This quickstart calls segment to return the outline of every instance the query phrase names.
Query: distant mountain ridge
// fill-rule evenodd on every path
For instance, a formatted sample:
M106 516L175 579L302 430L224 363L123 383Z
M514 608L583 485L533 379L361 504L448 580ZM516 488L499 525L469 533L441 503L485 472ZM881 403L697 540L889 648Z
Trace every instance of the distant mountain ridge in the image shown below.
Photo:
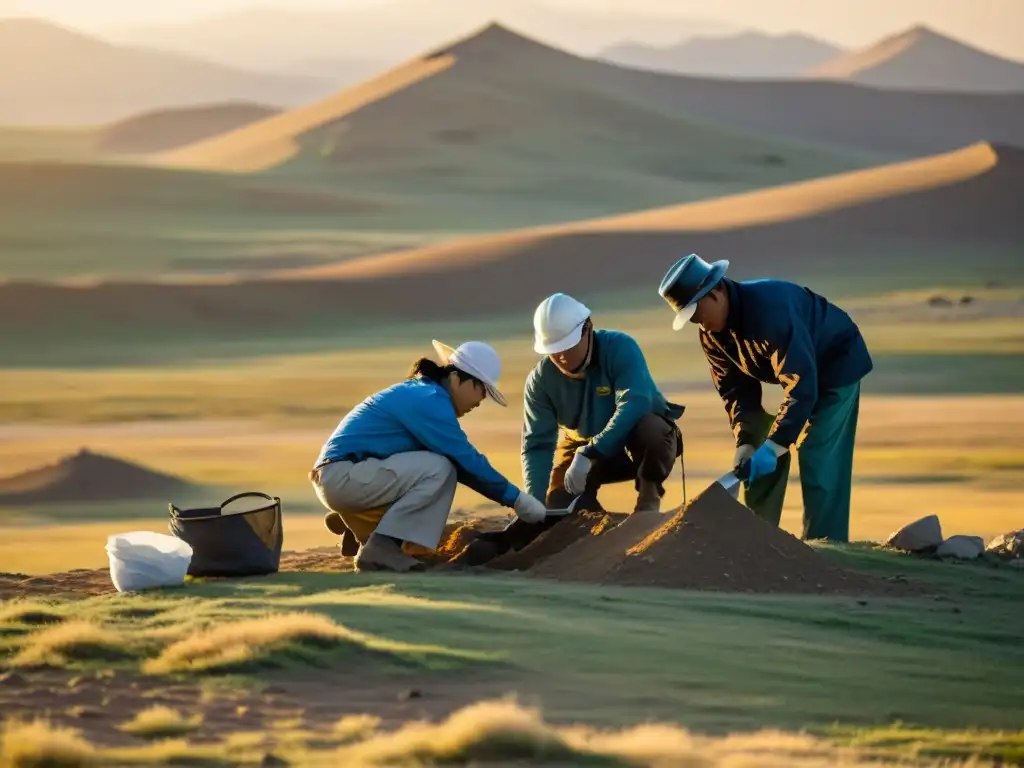
M331 79L249 72L178 54L115 45L42 20L22 18L0 20L0 124L61 125L103 124L148 110L224 101L245 101L293 106L322 96L338 87Z
M376 0L372 3L338 3L331 11L278 7L254 7L214 14L181 24L107 30L109 39L206 57L237 66L278 71L303 71L307 61L345 59L393 66L444 40L464 35L469 30L496 22L523 30L525 34L587 56L624 37L669 44L682 28L694 34L727 34L736 30L735 26L709 18L681 16L679 12L625 8L574 6L534 0L443 0L443 13L436 4L417 0Z
M752 30L734 35L717 37L695 36L668 47L657 47L635 42L624 42L604 49L596 58L625 66L664 72L700 76L743 78L788 78L801 76L807 70L827 62L844 53L842 47L802 34L769 35Z
M1024 92L1024 64L996 56L924 26L917 26L900 33L889 36L869 47L844 54L809 70L806 74L810 77L841 80L870 86L914 90L946 90L972 92Z

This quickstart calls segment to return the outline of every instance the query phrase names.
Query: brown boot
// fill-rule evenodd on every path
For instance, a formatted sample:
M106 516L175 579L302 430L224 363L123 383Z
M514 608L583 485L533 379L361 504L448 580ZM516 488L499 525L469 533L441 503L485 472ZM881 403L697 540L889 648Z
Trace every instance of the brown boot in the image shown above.
M389 538L374 533L359 550L354 560L354 566L357 571L378 571L382 570L400 572L425 569L424 563L414 557L405 554L402 550L400 544Z
M638 496L634 512L660 512L661 497L658 491L657 484L647 481L641 480L639 484Z

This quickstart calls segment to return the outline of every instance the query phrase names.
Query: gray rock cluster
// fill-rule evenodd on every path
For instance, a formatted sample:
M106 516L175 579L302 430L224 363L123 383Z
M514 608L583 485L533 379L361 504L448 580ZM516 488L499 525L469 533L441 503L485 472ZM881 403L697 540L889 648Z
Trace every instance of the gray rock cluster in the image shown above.
M941 559L974 560L986 554L989 558L1007 561L1012 567L1024 568L1024 529L1009 532L995 537L986 545L982 537L966 535L955 535L945 538L937 515L932 514L921 518L892 533L884 543L886 547L914 553L930 555Z

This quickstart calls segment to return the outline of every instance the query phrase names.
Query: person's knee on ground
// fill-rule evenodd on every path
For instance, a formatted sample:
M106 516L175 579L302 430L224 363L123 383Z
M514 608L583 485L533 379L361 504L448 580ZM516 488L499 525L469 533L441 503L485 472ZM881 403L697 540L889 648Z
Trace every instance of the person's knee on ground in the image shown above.
M627 440L627 448L637 472L636 480L637 500L634 511L639 512L651 511L659 512L665 491L664 484L670 475L681 450L681 437L676 426L658 414L648 413L637 422Z

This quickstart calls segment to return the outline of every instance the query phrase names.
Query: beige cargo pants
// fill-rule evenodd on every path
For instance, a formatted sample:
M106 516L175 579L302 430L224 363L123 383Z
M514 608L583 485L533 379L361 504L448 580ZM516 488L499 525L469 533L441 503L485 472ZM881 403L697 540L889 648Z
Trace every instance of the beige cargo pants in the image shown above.
M356 463L344 461L330 463L313 472L311 478L316 495L324 506L339 514L362 545L374 532L433 550L438 546L452 506L457 485L456 467L446 458L433 452L417 451L396 454L385 459L369 459Z

